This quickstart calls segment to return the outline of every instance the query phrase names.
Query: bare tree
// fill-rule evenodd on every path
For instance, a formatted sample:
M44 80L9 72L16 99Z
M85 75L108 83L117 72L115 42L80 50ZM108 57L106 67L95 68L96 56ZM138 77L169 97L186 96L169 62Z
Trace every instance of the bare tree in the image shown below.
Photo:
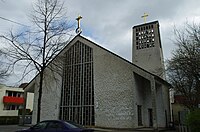
M4 81L9 75L9 66L5 65L5 63L1 61L0 62L0 81ZM0 56L1 58L0 59L3 60L2 55L3 54L1 50L0 51Z
M184 30L179 30L175 29L175 35L176 39L174 42L177 46L178 47L173 53L173 55L171 59L167 61L167 72L168 78L176 92L176 93L180 94L185 98L182 102L182 104L186 106L190 109L196 108L200 102L200 25L194 24L190 24L186 23L186 28L185 26Z
M0 64L1 68L0 69L0 82L5 81L3 80L7 80L6 79L9 75L7 67L6 69L1 67L3 66L2 65L4 64Z
M64 12L64 3L62 3L58 0L38 0L36 4L33 7L34 13L30 17L34 25L34 27L27 29L21 33L15 34L11 31L8 36L4 35L2 36L7 42L10 46L3 51L9 58L12 63L12 66L15 66L18 62L25 65L23 72L23 77L24 77L36 69L39 74L39 89L38 93L39 95L38 99L37 114L37 122L41 121L40 120L41 103L42 93L44 81L44 70L47 69L54 70L56 68L51 68L51 66L46 67L52 60L63 48L66 45L70 38L70 33L73 28L67 21L66 12ZM58 67L59 65L54 64Z

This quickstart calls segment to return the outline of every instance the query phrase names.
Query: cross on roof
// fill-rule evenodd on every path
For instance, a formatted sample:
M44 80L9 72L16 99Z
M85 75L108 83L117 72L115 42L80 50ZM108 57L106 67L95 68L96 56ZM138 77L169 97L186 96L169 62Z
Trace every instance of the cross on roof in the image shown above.
M148 16L147 12L146 14L145 12L143 16L140 17L143 18L144 18L144 23L146 23L146 19Z
M82 18L83 17L79 15L76 19L78 23L78 26L76 30L76 33L79 34L82 32L80 26L80 21Z

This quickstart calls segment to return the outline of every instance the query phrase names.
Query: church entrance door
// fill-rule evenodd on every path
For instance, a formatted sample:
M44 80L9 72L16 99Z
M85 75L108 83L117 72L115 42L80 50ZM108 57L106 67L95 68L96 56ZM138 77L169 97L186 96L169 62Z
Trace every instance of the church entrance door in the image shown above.
M152 127L153 125L153 114L152 109L148 109L149 121L149 127Z

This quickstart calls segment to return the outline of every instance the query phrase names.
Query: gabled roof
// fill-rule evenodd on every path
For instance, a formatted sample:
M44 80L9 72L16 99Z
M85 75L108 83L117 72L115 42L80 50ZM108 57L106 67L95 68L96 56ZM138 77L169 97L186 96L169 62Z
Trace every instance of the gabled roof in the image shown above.
M149 74L153 76L154 76L154 78L166 85L171 87L171 83L170 85L169 83L158 76L142 68L135 64L134 64L131 62L112 52L105 48L86 38L82 36L80 34L76 36L70 41L68 42L70 43L66 44L66 45L51 61L47 66L48 68L48 66L52 61L56 59L56 57L60 55L68 46L70 46L71 43L76 39L78 40L76 41L81 41L79 38L83 39L89 42L102 49L117 57L125 62L130 64ZM24 89L32 83L39 74L39 72L26 86L25 88L24 86Z
M135 64L131 62L116 54L103 47L88 39L80 35L79 37L81 37L81 38L86 40L90 42L91 43L92 43L98 47L106 51L119 58L123 60L123 61L128 63L134 66L147 73L153 76L154 76L154 78L163 83L166 85L170 86L171 88L171 84L170 84L166 81L160 77L146 70ZM153 22L151 23L156 23L157 21Z

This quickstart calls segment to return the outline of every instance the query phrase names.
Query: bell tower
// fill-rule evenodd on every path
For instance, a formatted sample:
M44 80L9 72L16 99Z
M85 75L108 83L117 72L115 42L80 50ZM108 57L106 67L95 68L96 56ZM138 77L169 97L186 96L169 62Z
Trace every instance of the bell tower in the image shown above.
M139 25L133 27L132 50L132 62L137 65L150 72L164 79L165 77L165 69L164 64L163 53L161 43L159 28L159 24L158 21L153 21L155 22L146 23Z

